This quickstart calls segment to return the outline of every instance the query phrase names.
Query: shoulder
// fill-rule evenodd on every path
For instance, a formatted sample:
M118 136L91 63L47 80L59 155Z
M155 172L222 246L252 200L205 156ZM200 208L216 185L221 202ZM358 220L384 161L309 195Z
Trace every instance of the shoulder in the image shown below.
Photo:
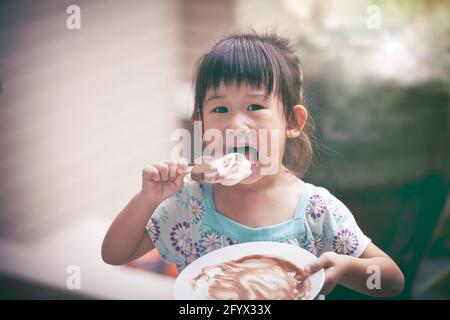
M313 186L310 198L306 210L306 222L315 242L321 243L320 252L333 251L339 254L353 255L358 257L365 249L371 241L363 232L359 227L352 213L343 202L342 202L327 189L319 186Z
M334 194L333 194L325 187L316 185L309 183L306 184L309 185L311 189L311 194L315 196L316 198L320 198L324 200L325 201L331 202L337 200L337 199Z
M336 214L337 210L345 208L345 205L333 194L326 188L321 186L317 186L310 183L306 184L308 192L307 193L307 198L308 196L305 215L309 218L315 220L320 220L325 218L331 214Z

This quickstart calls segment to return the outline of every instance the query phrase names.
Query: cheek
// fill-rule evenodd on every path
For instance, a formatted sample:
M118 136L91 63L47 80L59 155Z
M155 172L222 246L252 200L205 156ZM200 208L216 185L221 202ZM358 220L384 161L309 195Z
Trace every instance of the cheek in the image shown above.
M287 137L286 139L285 131L281 128L277 128L272 130L276 130L274 134L268 134L268 145L267 147L270 153L270 154L274 154L277 158L281 159L283 156L284 151Z
M203 129L203 133L204 135L206 131L214 129L217 129L217 125L210 119L206 119L204 118L202 122Z
M220 117L208 116L204 116L203 119L203 126L204 130L211 129L217 129L221 130L224 122L222 118L221 120Z

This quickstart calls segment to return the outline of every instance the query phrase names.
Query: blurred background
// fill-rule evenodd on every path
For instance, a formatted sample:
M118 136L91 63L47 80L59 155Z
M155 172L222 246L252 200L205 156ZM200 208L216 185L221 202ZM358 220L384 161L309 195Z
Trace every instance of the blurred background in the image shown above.
M100 255L101 241L113 218L140 188L141 170L146 164L169 158L171 147L170 134L175 128L188 127L192 104L191 78L194 64L201 54L223 35L252 28L258 31L275 31L293 41L304 67L309 111L315 120L318 140L315 163L305 180L326 187L346 203L367 235L399 264L406 277L406 287L401 299L450 299L450 283L450 2L443 0L352 1L348 0L215 0L49 1L1 0L0 8L0 299L109 299L170 299L176 271L173 266L163 264L155 250L128 266L114 267L103 264ZM368 299L342 288L337 288L328 299Z

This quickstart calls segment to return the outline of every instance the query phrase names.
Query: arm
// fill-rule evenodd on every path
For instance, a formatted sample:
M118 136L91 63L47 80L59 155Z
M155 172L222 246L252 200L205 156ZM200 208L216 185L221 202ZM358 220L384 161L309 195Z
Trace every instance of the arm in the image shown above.
M145 227L153 212L160 203L146 201L145 196L141 193L137 193L115 219L109 229L104 239L102 246L102 258L107 264L118 265L125 264L133 260L138 258L155 247L148 236ZM134 254L136 252L139 254Z
M146 226L151 216L160 203L180 190L183 184L183 178L188 167L186 159L181 159L177 163L169 162L163 162L144 168L142 175L142 189L139 193L135 195L115 219L109 229L103 241L102 248L102 258L107 264L118 265L125 264L138 258L154 248L154 246L146 230Z
M404 283L404 278L401 271L392 259L376 246L371 243L359 258L344 255L340 255L333 252L326 252L316 261L304 268L308 273L313 273L323 268L325 269L325 283L321 293L325 294L329 294L338 283L351 289L367 295L383 297L394 296L398 295L403 291ZM380 284L379 288L370 289L368 282L372 284L369 278L380 275Z

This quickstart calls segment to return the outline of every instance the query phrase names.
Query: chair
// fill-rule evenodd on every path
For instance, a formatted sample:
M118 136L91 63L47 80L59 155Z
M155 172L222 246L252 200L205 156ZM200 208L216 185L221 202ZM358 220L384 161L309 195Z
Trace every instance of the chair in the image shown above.
M401 186L385 187L377 189L358 191L336 192L337 196L349 207L359 224L368 236L372 238L373 242L388 254L399 266L405 277L405 287L403 293L396 299L407 299L411 297L411 290L420 262L425 254L434 230L442 213L449 190L449 185L440 174L431 174L421 179ZM337 287L326 299L374 299L337 285Z

